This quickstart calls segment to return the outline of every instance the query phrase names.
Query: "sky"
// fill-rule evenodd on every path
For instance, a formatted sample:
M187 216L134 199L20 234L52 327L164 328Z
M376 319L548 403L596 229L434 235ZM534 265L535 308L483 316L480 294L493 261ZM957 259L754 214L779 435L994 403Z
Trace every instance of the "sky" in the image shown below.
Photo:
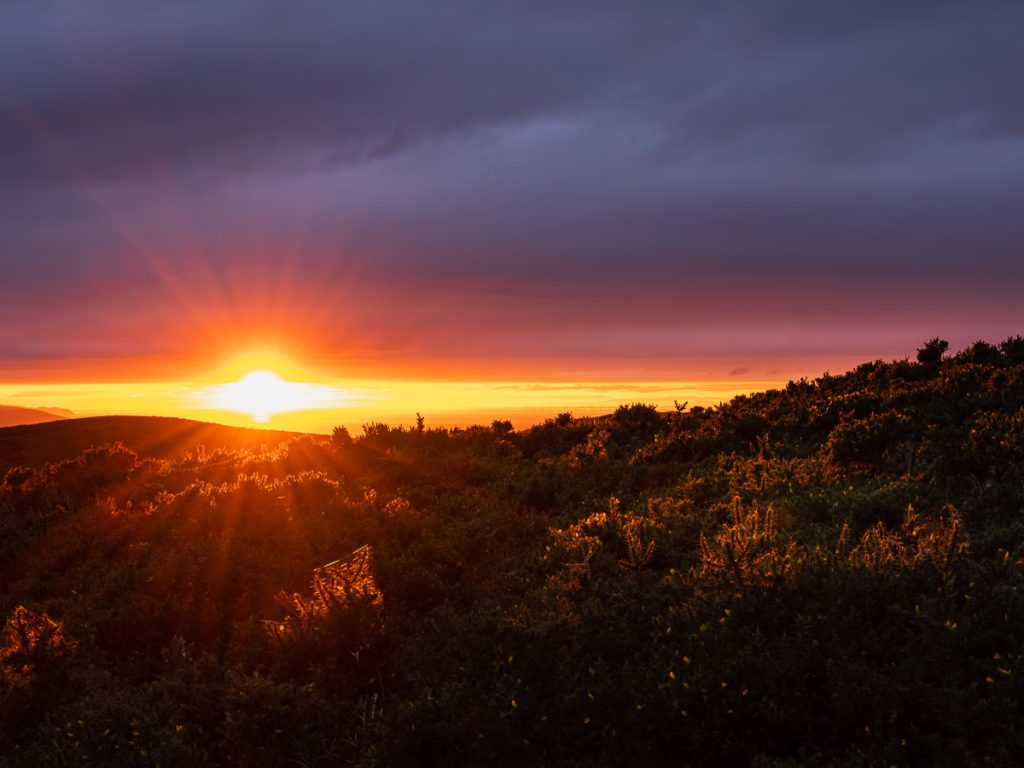
M85 412L190 412L199 389L215 384L237 356L288 361L281 376L334 387L356 417L378 412L407 421L419 406L438 415L468 409L605 409L612 399L703 402L868 360L906 357L931 336L948 338L954 347L1024 333L1024 108L1018 75L1024 71L1024 11L1019 2L475 2L167 2L10 0L0 4L0 403L70 407Z

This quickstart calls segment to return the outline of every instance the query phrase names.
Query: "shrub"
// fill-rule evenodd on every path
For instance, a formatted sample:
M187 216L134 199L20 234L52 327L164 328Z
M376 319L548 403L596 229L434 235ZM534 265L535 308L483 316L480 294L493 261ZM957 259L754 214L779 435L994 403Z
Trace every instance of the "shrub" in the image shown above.
M7 619L4 626L2 644L0 648L0 671L6 684L18 687L27 687L37 675L46 674L73 645L64 635L62 626L44 613L37 614L19 605Z
M934 365L940 362L943 356L949 347L949 342L936 337L925 343L925 345L917 350L917 361L924 365Z
M372 567L373 550L365 545L348 558L319 567L314 572L310 594L306 596L297 593L280 595L279 599L287 611L285 618L279 621L266 621L264 625L269 635L279 646L286 666L292 669L305 667L313 659L345 671L374 670L381 650L383 596L373 576Z

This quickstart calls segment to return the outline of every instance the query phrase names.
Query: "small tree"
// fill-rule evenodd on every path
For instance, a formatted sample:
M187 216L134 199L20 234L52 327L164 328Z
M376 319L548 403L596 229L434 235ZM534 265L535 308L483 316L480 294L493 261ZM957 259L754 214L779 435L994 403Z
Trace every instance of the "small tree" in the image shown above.
M975 342L957 356L958 361L962 361L969 362L980 365L997 365L1001 363L1003 358L1000 348L981 340Z
M1024 363L1024 338L1018 335L1007 339L999 344L999 349L1010 364L1017 365Z
M507 435L513 431L513 423L509 420L494 419L491 426L492 431L499 435Z
M930 340L921 348L917 352L917 361L922 364L927 365L933 365L938 364L949 347L948 341L940 339L936 337Z
M346 448L352 445L353 440L349 431L345 426L335 426L332 432L331 441L332 445L338 448Z

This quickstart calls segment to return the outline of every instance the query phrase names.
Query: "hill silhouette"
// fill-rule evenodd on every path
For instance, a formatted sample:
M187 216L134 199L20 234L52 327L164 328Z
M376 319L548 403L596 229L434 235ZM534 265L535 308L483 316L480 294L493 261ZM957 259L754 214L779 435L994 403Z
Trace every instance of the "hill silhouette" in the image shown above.
M59 420L68 418L72 415L70 411L62 412L63 409L51 409L27 408L16 406L0 405L0 428L21 425L28 425Z
M257 449L264 445L273 447L296 437L301 433L234 427L173 417L139 416L101 416L70 419L56 417L47 422L0 429L0 473L14 466L36 467L73 458L92 446L120 442L143 458L171 458L202 446L211 451L222 449L236 450Z
M46 413L63 417L66 418L75 418L77 415L69 409L56 407L41 407L35 409Z
M626 404L604 419L575 419L568 413L517 433L508 422L455 430L368 424L360 435L299 436L275 447L138 453L123 444L94 447L62 462L9 469L0 487L0 762L11 765L656 765L1014 765L1020 760L1024 719L1024 338L978 343L953 356L935 339L908 360L878 361L708 407L660 413L647 404ZM32 428L52 447L71 422Z

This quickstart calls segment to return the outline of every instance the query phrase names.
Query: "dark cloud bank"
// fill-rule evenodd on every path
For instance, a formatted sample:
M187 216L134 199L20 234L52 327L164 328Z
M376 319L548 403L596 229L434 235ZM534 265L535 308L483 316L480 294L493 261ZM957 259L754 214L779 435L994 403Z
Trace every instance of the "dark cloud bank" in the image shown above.
M859 322L875 340L860 345L886 354L926 327L965 337L1020 329L1019 289L1024 287L1024 108L1018 76L1024 69L1024 10L1018 2L994 3L316 3L133 3L10 2L0 6L0 314L7 358L77 342L75 319L109 315L111 302L124 302L124 315L185 308L188 286L215 294L228 315L248 301L282 302L281 286L342 284L348 298L387 283L404 302L425 288L457 304L467 290L504 292L476 329L483 349L491 329L513 327L528 310L530 326L581 317L596 336L579 347L592 354L607 325L675 340L677 354L707 325L728 321L742 328L721 341L727 353L744 356L742 327L837 327L846 341ZM158 351L130 333L106 343L120 354ZM350 302L349 311L387 324L379 304ZM653 306L661 313L630 326L638 308ZM468 317L455 307L437 335ZM106 319L94 329L113 334L118 325ZM800 352L800 339L774 345Z

